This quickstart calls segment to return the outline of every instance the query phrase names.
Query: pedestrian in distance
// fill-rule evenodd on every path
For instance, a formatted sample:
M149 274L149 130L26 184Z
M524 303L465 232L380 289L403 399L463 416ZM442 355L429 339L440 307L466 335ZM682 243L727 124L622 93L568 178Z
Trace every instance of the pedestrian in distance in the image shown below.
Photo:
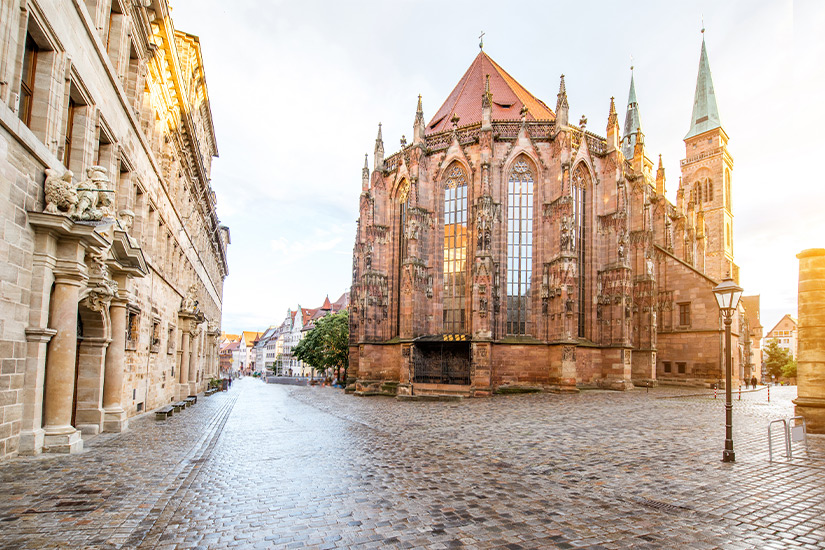
M757 384L757 380L754 374L751 379L751 384L752 382L753 389L756 389Z

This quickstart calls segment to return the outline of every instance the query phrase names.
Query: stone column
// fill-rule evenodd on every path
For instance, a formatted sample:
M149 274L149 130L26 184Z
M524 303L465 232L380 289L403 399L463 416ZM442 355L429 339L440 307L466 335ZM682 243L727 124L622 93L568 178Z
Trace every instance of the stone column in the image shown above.
M198 383L197 377L198 371L198 363L199 349L200 349L198 333L197 330L189 333L191 338L192 344L190 347L189 361L190 359L189 368L189 373L188 383L189 391L187 395L195 395L199 392L197 387Z
M181 400L185 398L189 395L189 375L190 353L190 334L188 330L184 329L180 332L182 333L180 376L178 390L178 399Z
M57 331L46 328L26 328L27 346L26 384L23 393L23 407L19 451L19 455L35 455L40 453L43 447L44 431L41 426L44 382L48 343Z
M57 331L49 343L46 363L44 405L44 452L73 453L81 451L84 445L80 433L71 425L75 382L75 364L77 344L77 325L78 303L81 279L69 276L57 276L53 292L50 323L52 328Z
M807 249L796 256L800 260L799 273L798 306L799 323L798 328L797 380L798 386L798 398L794 401L797 415L805 416L808 432L821 434L825 433L825 249Z
M126 328L126 303L119 301L113 301L110 306L111 329L112 333L111 342L106 352L103 394L104 424L104 432L122 432L128 428L128 421L127 414L122 405L123 386L125 362Z

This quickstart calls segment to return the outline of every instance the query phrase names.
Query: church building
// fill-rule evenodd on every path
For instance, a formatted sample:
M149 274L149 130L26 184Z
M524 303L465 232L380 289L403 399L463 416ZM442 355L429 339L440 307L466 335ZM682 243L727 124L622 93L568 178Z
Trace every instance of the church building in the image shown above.
M419 96L411 143L402 138L400 150L386 156L379 124L372 173L365 158L353 263L350 315L350 382L359 394L487 396L500 391L574 391L585 386L618 389L661 382L708 386L724 378L724 329L712 290L724 278L740 279L733 253L731 188L733 161L719 115L703 38L692 114L684 139L685 151L675 205L666 198L664 168L649 158L632 75L623 128L611 97L603 137L568 119L568 101L563 74L554 110L528 91L482 50L431 120L426 123ZM733 325L734 386L747 373L739 333L746 311L742 308Z

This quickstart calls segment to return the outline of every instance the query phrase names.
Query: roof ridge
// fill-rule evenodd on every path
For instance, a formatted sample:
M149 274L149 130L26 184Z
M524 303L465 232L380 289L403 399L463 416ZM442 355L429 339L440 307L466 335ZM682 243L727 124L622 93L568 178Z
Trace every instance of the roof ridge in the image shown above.
M433 134L448 130L448 118L453 112L460 117L465 126L481 121L483 108L482 103L486 87L485 76L490 74L490 89L493 95L491 120L512 120L517 121L521 119L520 107L526 106L531 120L554 120L556 115L544 102L529 91L484 51L478 54L431 119L427 125L426 134ZM513 99L510 104L500 103L502 93L506 99ZM485 67L485 61L489 62L489 66Z

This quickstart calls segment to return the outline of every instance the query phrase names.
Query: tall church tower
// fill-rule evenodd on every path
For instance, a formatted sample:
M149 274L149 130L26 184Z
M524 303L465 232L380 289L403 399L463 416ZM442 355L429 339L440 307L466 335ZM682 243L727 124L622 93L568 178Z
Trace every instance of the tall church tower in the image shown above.
M727 148L728 136L721 125L703 36L690 130L685 137L686 158L681 161L681 172L682 208L684 212L695 215L697 241L703 243L703 261L697 261L697 267L703 267L706 274L719 281L729 275L738 281L739 269L734 263L731 175L734 162Z

